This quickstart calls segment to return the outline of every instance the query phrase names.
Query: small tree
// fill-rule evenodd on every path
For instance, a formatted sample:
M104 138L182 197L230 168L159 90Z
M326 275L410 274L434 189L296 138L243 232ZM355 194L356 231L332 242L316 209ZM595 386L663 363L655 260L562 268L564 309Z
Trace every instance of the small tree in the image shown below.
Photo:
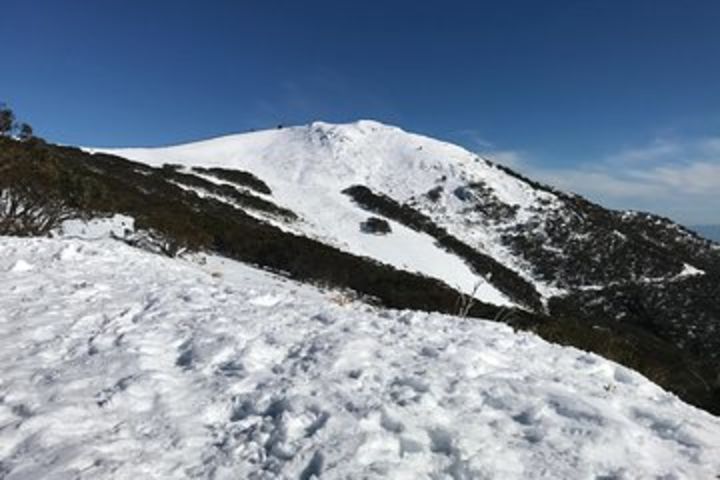
M58 228L64 221L73 217L74 211L62 200L47 192L42 191L30 183L26 184L17 184L12 187L0 190L0 235L23 236L40 236L49 234L53 229Z
M21 141L26 141L31 140L34 136L32 127L26 123L22 123L18 128L18 136Z
M0 136L6 136L11 134L15 125L15 117L14 112L3 104L0 104Z
M8 107L5 103L0 102L0 136L10 137L11 136L16 135L19 140L24 141L36 140L32 127L27 122L17 123L15 114L12 109Z

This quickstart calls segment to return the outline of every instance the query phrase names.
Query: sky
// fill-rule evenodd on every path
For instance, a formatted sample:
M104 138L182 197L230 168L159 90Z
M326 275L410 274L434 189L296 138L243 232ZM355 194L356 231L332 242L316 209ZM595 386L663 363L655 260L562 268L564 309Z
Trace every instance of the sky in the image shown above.
M23 0L2 2L0 9L0 101L6 102L43 137L54 142L90 146L166 145L249 130L321 120L332 122L372 119L460 144L549 183L582 194L609 207L649 210L688 224L720 223L720 2L713 0L520 0L420 2L416 0L350 1Z

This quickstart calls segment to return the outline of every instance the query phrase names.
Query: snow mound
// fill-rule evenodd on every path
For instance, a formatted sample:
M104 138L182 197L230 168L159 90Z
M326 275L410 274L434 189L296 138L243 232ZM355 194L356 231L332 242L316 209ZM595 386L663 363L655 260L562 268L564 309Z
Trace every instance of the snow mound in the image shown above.
M30 263L26 261L21 259L16 262L9 270L11 272L19 272L17 273L32 271L35 267Z
M61 236L89 240L96 240L102 238L112 238L110 237L122 238L126 237L135 230L134 223L134 219L125 215L116 214L106 218L93 218L89 220L77 219L73 219L64 221L58 231L54 232L55 236Z
M497 323L432 314L374 308L214 256L203 265L151 255L111 240L0 238L0 273L30 260L35 268L18 274L0 274L0 470L2 479L53 478L324 478L713 478L720 473L720 419L682 403L638 374L589 353L550 344Z

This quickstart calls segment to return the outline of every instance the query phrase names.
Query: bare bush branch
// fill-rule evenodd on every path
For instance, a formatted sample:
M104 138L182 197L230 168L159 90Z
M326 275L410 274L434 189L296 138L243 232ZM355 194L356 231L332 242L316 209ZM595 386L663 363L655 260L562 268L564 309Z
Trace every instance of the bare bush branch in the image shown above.
M467 317L471 310L477 300L475 296L477 293L483 282L481 281L476 282L471 293L467 294L464 293L458 288L459 295L456 301L456 315L463 318Z
M67 206L64 202L52 197L45 196L28 188L21 186L0 190L0 234L18 236L41 236L49 234L52 230L58 227L65 221L73 217L73 210Z

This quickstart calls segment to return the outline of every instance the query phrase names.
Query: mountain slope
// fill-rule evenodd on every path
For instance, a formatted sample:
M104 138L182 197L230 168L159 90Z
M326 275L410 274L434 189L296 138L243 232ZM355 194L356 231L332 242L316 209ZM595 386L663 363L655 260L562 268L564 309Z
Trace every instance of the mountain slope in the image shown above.
M472 165L476 157L459 148L374 122L362 121L355 124L338 126L318 122L306 127L297 127L230 136L183 146L155 149L131 149L103 150L109 153L158 167L166 164L181 165L187 168L196 166L226 168L251 172L269 185L276 202L297 212L304 222L293 227L299 232L353 253L374 258L397 267L426 273L468 292L479 282L488 292L480 292L482 299L494 303L506 303L501 294L493 292L490 284L442 249L434 248L434 238L391 220L394 234L381 238L360 234L359 225L369 215L341 192L352 185L362 185L405 203L417 193L430 190L445 176L447 182L460 184L464 171L461 163L468 163L468 168L477 169L476 176L486 176L494 170ZM505 188L505 195L508 200L532 203L534 192L519 181ZM495 260L504 257L493 251ZM499 170L495 176L505 177ZM405 248L410 243L414 248Z
M546 343L535 336L493 322L408 311L388 310L350 301L338 291L324 291L218 257L195 256L196 263L153 255L112 240L22 239L0 237L0 334L0 477L10 480L30 478L313 478L492 478L513 479L552 478L712 478L720 472L720 419L686 405L636 373L589 353Z
M179 146L148 149L115 149L108 152L156 166L171 163L190 168L197 165L239 169L251 172L270 185L276 202L297 212L303 221L293 226L299 232L351 252L436 277L467 292L476 278L524 308L577 319L608 320L637 327L694 352L720 359L720 337L714 334L720 326L720 302L717 290L720 279L720 247L661 217L635 212L609 211L574 194L568 194L533 181L453 145L372 121L335 125L317 122L312 125L235 135ZM423 255L425 264L407 256L415 249L403 248L413 239L390 235L382 238L357 234L359 221L368 213L381 214L396 230L406 226L418 233L413 245L438 248L459 257L472 271L451 266L441 272L427 267L448 257ZM498 304L498 294L487 288L479 297ZM647 301L662 296L662 308L654 308ZM365 203L350 193L365 189ZM396 208L382 208L383 199L396 204ZM592 302L591 294L605 301Z
M371 122L337 126L322 124L232 136L178 147L117 151L147 163L132 161L110 154L0 138L0 233L27 235L45 235L67 218L95 218L121 214L133 218L136 228L116 234L128 243L170 255L189 250L207 251L282 273L297 280L351 290L367 302L391 307L496 319L525 330L531 330L552 341L592 351L636 369L689 402L713 412L720 412L720 387L716 360L720 339L713 332L718 326L717 247L663 219L643 214L609 211L582 199L536 183L452 145ZM369 222L383 227L367 229Z
M455 311L461 293L438 280L394 268L370 258L353 255L311 238L287 231L297 216L287 209L230 185L218 185L195 175L182 173L170 168L157 169L110 155L89 155L78 149L41 144L28 144L0 138L0 231L7 234L46 235L62 228L63 220L74 218L86 219L122 214L134 219L136 229L123 233L122 238L129 243L172 256L186 250L207 250L283 273L301 280L347 288L389 306L440 311ZM467 310L469 314L495 316L499 307L477 301Z
M353 124L335 125L318 122L305 126L235 135L174 147L143 149L117 149L104 151L155 166L167 164L222 167L252 172L271 186L275 200L293 209L308 223L300 227L303 232L371 257L374 252L359 239L346 237L357 229L358 218L350 215L353 210L341 192L350 187L358 185L412 207L431 218L437 225L478 251L488 255L531 281L546 299L560 291L605 283L621 278L631 281L643 278L670 279L685 271L685 262L698 269L709 261L718 262L718 257L706 242L686 231L674 243L694 242L690 251L668 256L664 250L676 245L658 245L645 235L656 219L651 218L642 225L633 225L627 214L605 210L579 197L566 194L536 183L459 147L371 121L361 121ZM614 261L617 256L626 261L631 255L634 261L623 263ZM608 254L599 256L599 243ZM583 255L582 250L590 250L593 255ZM676 227L669 223L664 229Z

